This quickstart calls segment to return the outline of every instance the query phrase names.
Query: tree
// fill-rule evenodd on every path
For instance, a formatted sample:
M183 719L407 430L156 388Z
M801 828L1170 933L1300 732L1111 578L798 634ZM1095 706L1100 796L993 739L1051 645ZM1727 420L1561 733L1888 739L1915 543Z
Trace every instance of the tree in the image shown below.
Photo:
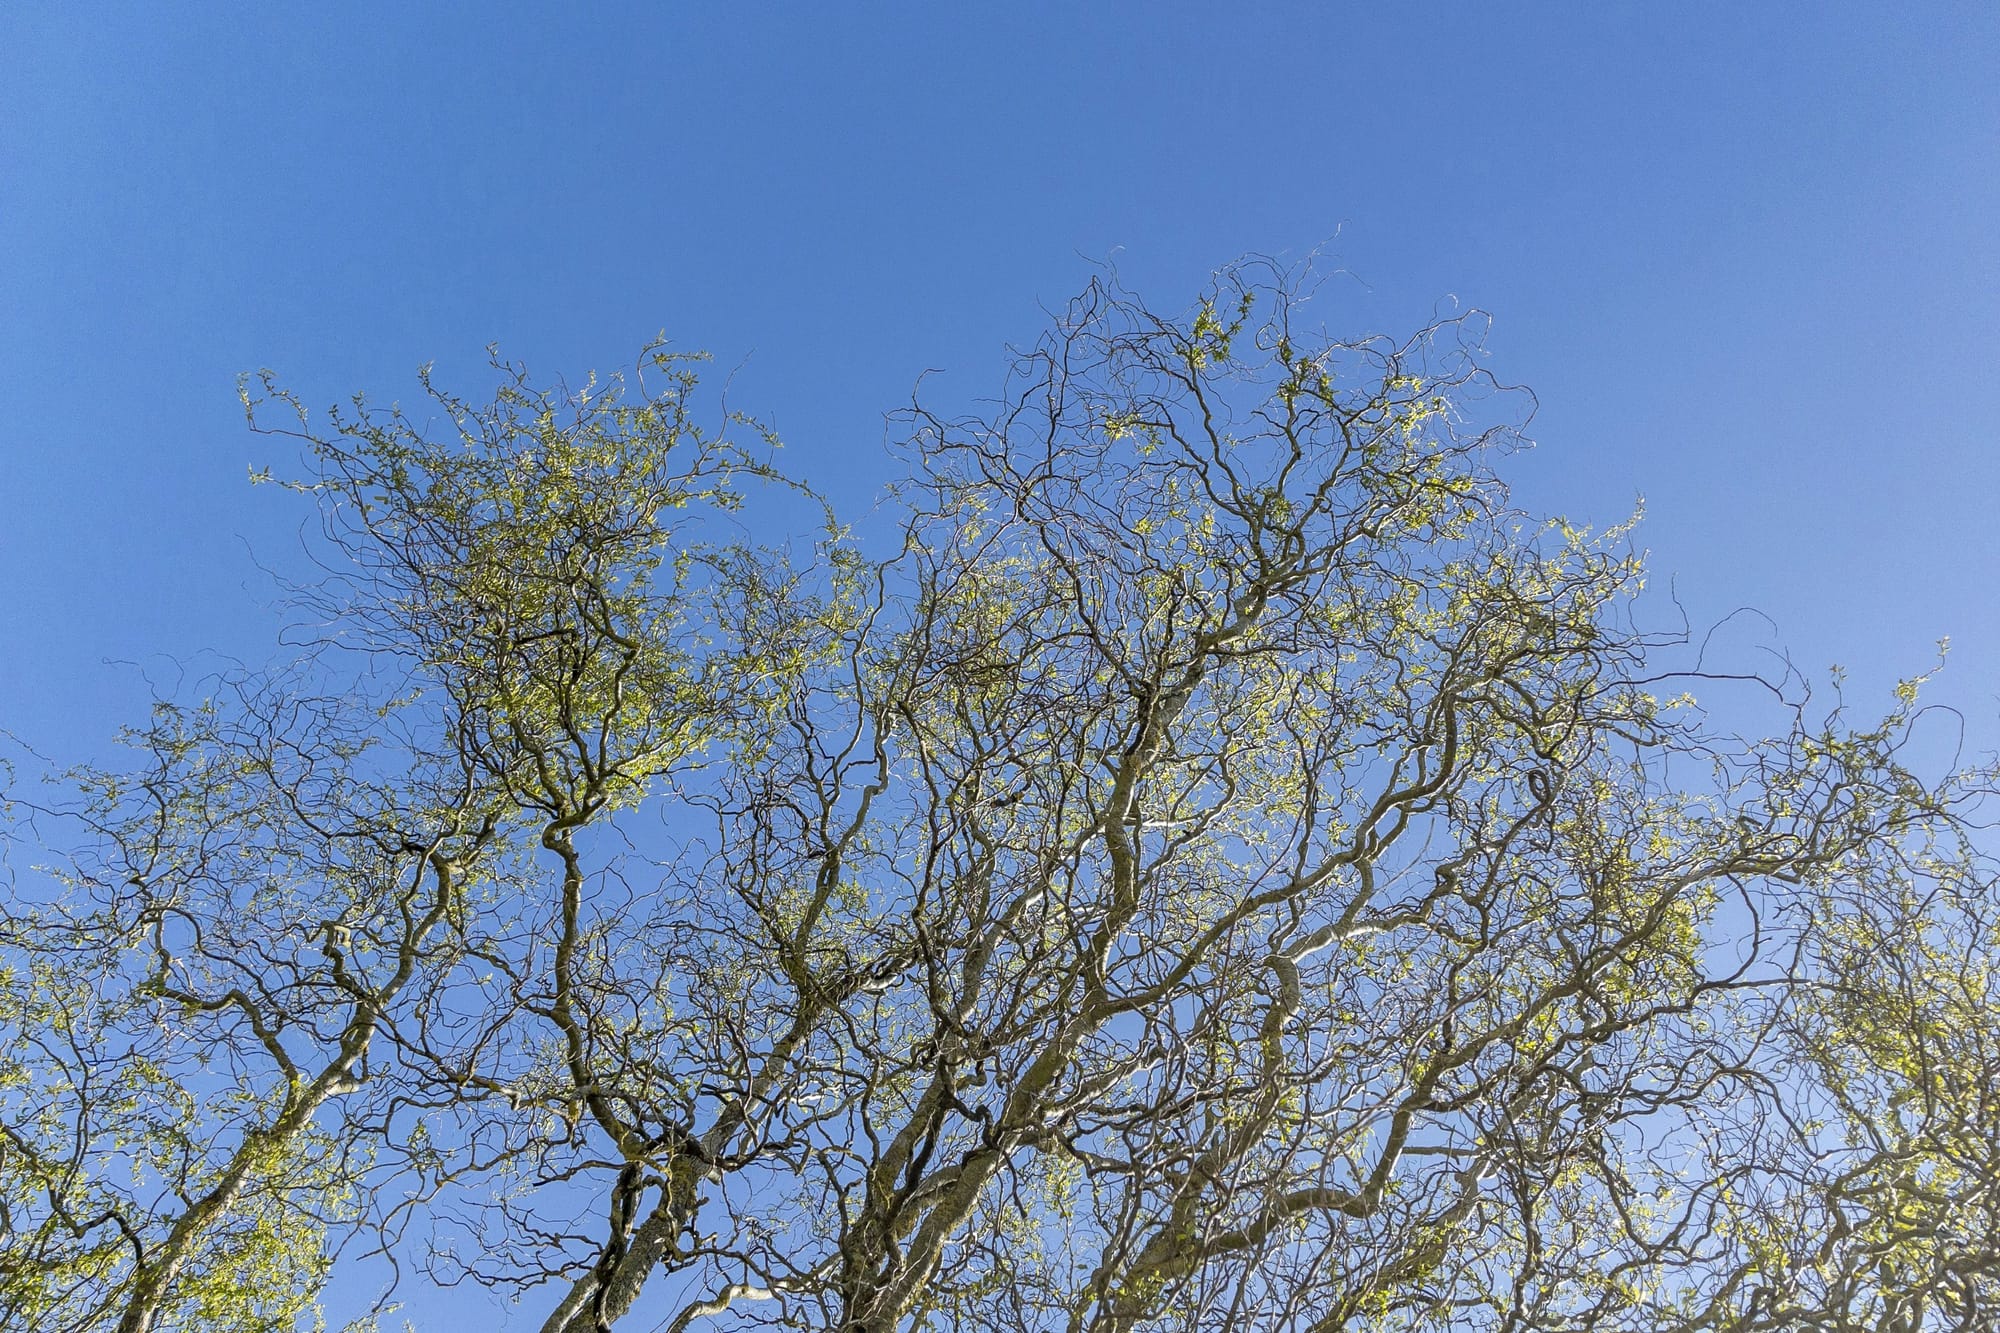
M253 423L305 442L328 577L298 594L311 649L299 664L157 708L130 772L76 771L62 797L20 786L15 837L51 868L18 885L4 922L6 1054L0 1068L0 1314L38 1329L296 1328L342 1253L544 1300L548 1333L752 1323L830 1329L1975 1329L2000 1310L2000 1080L1992 986L2000 906L1976 822L1990 767L1920 778L1902 756L1923 715L1914 681L1868 726L1777 681L1771 733L1753 743L1721 733L1682 691L1700 682L1632 618L1642 570L1622 528L1598 535L1514 512L1492 468L1516 436L1464 320L1392 344L1314 334L1294 276L1252 263L1227 270L1189 316L1164 318L1106 281L1075 300L977 418L909 410L900 539L877 551L827 517L809 553L753 541L740 514L821 515L747 417L704 429L694 362L650 348L634 381L542 390L512 365L486 407L425 383L443 430L361 403L320 425L266 376L245 391Z

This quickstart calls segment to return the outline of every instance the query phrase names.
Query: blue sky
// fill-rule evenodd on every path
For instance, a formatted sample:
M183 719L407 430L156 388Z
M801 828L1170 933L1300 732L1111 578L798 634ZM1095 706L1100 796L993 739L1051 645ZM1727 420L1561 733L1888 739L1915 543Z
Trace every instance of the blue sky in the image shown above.
M252 564L292 558L301 511L285 495L244 485L248 466L289 461L243 429L231 386L238 371L269 365L312 400L409 394L418 363L468 369L489 340L545 373L624 365L657 329L738 368L734 400L777 421L793 465L857 508L891 475L881 418L929 367L944 400L996 385L1000 351L1111 255L1139 291L1178 307L1212 267L1242 252L1324 252L1355 276L1325 318L1351 332L1406 329L1453 299L1493 311L1494 369L1539 393L1538 450L1514 467L1523 502L1589 522L1615 522L1646 496L1644 542L1700 621L1747 602L1769 613L1801 663L1846 662L1863 683L1920 665L1940 633L1956 640L1949 691L1991 714L2000 652L1995 424L2000 398L2000 6L1918 6L1354 6L642 6L12 7L0 23L0 540L11 593L0 683L3 724L60 748L102 737L144 697L139 675L103 663L268 654L270 592Z
M1023 339L1106 258L1157 304L1180 307L1213 267L1243 252L1322 253L1344 271L1319 313L1341 332L1405 331L1456 302L1493 312L1493 369L1539 394L1538 448L1512 465L1525 506L1611 524L1647 498L1641 539L1698 624L1755 605L1801 665L1847 664L1863 688L1924 667L1940 634L1956 645L1942 689L1989 746L2000 729L2000 527L2000 78L2000 5L1462 5L514 6L12 6L0 18L0 533L8 593L0 658L0 724L58 756L94 751L180 663L266 659L278 618L258 564L292 566L304 513L289 495L246 485L247 469L292 460L245 430L232 388L238 372L269 365L311 402L412 395L418 364L469 372L490 340L546 375L622 367L658 329L736 369L732 402L777 424L791 464L858 516L893 473L882 422L922 373L945 405L995 388L1005 341Z

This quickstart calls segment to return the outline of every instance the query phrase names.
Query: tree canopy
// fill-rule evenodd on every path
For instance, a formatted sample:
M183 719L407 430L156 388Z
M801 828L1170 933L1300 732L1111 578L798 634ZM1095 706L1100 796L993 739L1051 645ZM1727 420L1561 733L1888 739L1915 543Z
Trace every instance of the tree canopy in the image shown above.
M401 1285L477 1283L518 1297L549 1333L768 1326L837 1330L1898 1330L1987 1328L2000 1313L2000 888L1979 828L1992 765L1923 768L1904 757L1925 714L1914 679L1865 721L1787 680L1723 683L1634 611L1644 569L1624 527L1595 532L1518 512L1498 476L1519 429L1466 320L1359 342L1320 332L1299 277L1254 262L1225 270L1192 311L1163 316L1106 279L1073 300L977 415L900 414L906 473L884 511L852 531L780 468L768 433L702 397L698 360L650 347L631 378L545 387L504 361L490 402L431 384L421 415L367 404L315 417L266 374L244 386L253 425L300 441L324 577L294 592L296 662L225 677L127 731L131 762L13 783L11 890L0 933L0 1324L54 1330L290 1330L311 1325L330 1275L386 1263ZM1757 690L1764 731L1719 727L1696 700L1709 687Z

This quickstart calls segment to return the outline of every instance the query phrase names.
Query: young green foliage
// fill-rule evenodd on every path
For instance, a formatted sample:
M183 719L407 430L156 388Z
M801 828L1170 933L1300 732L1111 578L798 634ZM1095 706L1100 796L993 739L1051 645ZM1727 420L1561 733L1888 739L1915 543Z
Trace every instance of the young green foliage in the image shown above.
M1296 275L1246 264L1176 319L1100 282L1070 305L978 417L906 412L900 543L873 563L831 523L803 558L742 539L737 514L813 501L778 475L754 422L703 424L693 362L649 349L637 382L542 390L509 364L487 406L425 384L438 425L359 404L324 427L264 380L252 416L294 409L323 519L328 580L302 594L319 651L306 668L155 719L133 774L81 773L64 812L85 834L5 916L0 1075L0 1313L51 1328L295 1328L355 1236L427 1276L541 1299L547 1333L630 1326L1129 1331L1959 1329L1993 1320L2000 1274L1995 870L1975 828L1986 769L1921 781L1901 755L1921 715L1913 683L1877 726L1785 705L1755 743L1713 732L1682 695L1673 639L1632 624L1643 571L1627 536L1519 515L1494 470L1516 437L1467 319L1397 342L1327 338Z

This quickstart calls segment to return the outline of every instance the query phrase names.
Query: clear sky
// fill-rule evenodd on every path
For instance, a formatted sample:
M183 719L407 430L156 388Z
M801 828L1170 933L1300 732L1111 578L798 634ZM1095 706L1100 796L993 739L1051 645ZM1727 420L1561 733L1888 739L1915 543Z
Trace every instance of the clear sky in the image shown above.
M296 561L297 499L245 483L248 469L293 459L245 430L232 388L238 372L268 365L317 405L355 391L411 397L415 366L435 358L447 380L494 341L544 375L623 367L658 329L737 368L732 402L776 422L791 465L858 514L892 473L882 420L927 368L946 404L997 386L1003 342L1024 339L1106 258L1155 303L1178 309L1213 267L1244 252L1323 253L1346 272L1318 313L1340 332L1404 331L1457 302L1493 312L1493 369L1539 394L1538 449L1512 467L1522 503L1584 522L1617 522L1645 495L1643 542L1698 624L1752 604L1803 666L1846 663L1863 687L1924 667L1940 634L1956 645L1943 690L1991 745L2000 698L2000 4L1460 4L516 5L10 5L0 17L0 724L57 756L94 750L181 663L272 654L272 590L256 567Z

